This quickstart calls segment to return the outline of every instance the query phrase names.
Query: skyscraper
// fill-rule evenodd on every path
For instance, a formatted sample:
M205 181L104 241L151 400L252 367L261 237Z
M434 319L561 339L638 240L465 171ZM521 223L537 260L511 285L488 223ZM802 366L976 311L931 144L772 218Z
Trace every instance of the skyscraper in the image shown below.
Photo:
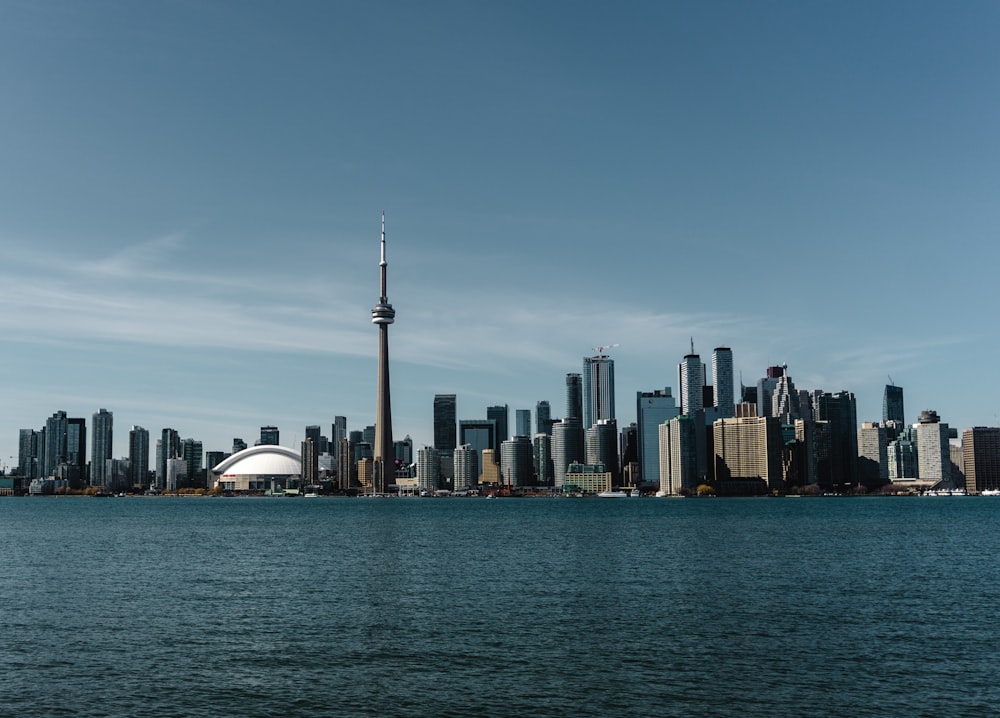
M461 445L469 444L477 453L477 465L481 476L485 469L483 450L495 450L497 446L496 439L497 434L495 420L459 420L459 441Z
M95 486L104 487L109 483L106 475L107 467L106 462L113 457L113 414L102 408L92 415L93 429L91 455L91 485Z
M903 398L903 388L892 384L885 385L883 401L883 422L895 421L901 424L905 422Z
M533 459L532 444L530 438L526 436L516 436L501 443L500 465L503 483L511 488L529 486L533 483Z
M583 418L583 409L582 382L581 375L577 373L568 373L566 376L566 407L564 418L577 418L582 424Z
M612 476L613 485L620 484L620 478L618 448L618 432L616 419L601 419L585 431L587 464L603 464Z
M550 435L552 431L551 410L550 403L546 400L541 400L536 403L536 426L535 433L542 433Z
M869 488L879 487L889 482L888 445L885 426L874 422L863 422L858 431L859 479L863 485Z
M372 322L378 326L379 334L379 348L376 417L375 423L376 433L374 451L374 474L373 479L374 493L384 493L393 482L395 475L395 467L391 420L388 333L388 326L394 322L395 312L387 297L387 264L385 256L385 220L383 211L382 218L380 269L380 293L378 302L372 310Z
M853 393L844 391L833 393L825 393L819 397L818 420L830 422L830 463L831 479L833 486L842 490L858 484L858 445L856 401Z
M433 416L434 448L441 452L453 452L456 447L457 433L457 399L455 394L436 394L433 400Z
M966 482L966 490L971 493L1000 489L1000 427L973 427L964 430L962 436L962 445Z
M499 445L510 437L509 428L509 407L506 405L487 406L487 419L494 421L496 427L495 444L492 448L499 449Z
M948 486L952 478L951 471L951 459L949 445L949 439L950 429L946 423L942 423L936 411L925 410L921 412L916 426L917 446L918 477L921 481L930 483L943 482Z
M453 451L453 462L454 480L453 487L455 491L467 490L476 487L480 473L477 452L470 444L462 444Z
M260 429L260 436L257 445L280 445L280 433L278 427L274 426L262 426Z
M531 437L533 433L531 429L531 413L530 409L517 409L515 412L515 436L520 436Z
M699 355L693 352L693 341L692 344L692 351L684 357L678 367L681 405L681 413L692 416L695 412L704 409L703 398L703 388L705 384L705 366L701 361Z
M583 392L583 427L585 431L602 419L615 419L614 366L614 360L602 353L591 357L584 357L583 364L582 384Z
M576 417L568 417L554 423L551 444L554 486L561 489L564 483L568 465L573 462L582 462L585 455L583 431L580 419Z
M422 491L431 492L437 491L440 472L439 459L440 451L434 447L425 447L417 451L416 471L418 488Z
M40 432L30 429L21 429L19 433L18 473L22 477L29 480L37 477L39 468L38 455L38 448Z
M341 440L347 438L347 417L338 415L335 418L331 428L331 435L332 453L339 459L339 451L341 444Z
M726 347L718 347L713 350L712 358L715 405L718 410L718 418L732 418L734 414L735 401L734 390L734 375L732 349Z
M129 434L129 450L130 470L129 482L130 486L144 486L148 485L149 463L149 431L140 426L132 425Z
M663 458L660 453L659 426L680 414L669 387L650 392L637 391L638 457L640 467L641 481L645 483L660 483L660 469Z
M180 456L180 440L179 433L175 430L171 428L163 428L161 434L161 439L157 447L156 487L162 489L166 487L167 483L167 462Z

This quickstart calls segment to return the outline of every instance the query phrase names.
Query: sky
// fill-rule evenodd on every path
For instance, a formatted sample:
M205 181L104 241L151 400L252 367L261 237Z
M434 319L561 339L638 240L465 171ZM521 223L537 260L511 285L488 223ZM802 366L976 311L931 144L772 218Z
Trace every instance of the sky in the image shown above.
M544 398L563 416L565 378L601 345L614 347L618 424L635 421L635 392L678 386L677 364L693 345L708 364L714 346L730 346L742 381L753 385L770 365L785 364L797 388L855 392L859 421L880 419L884 384L903 386L908 422L930 408L953 427L1000 424L995 274L1000 262L999 4L992 2L783 2L298 2L187 0L0 0L0 464L16 465L19 428L40 429L55 410L88 418L101 407L115 413L115 456L125 456L130 425L202 440L206 450L229 450L234 436L254 442L262 425L278 425L282 444L298 447L307 425L329 426L339 414L356 430L374 422L377 336L369 314L377 300L380 216L385 211L389 299L397 310L390 341L394 436L431 445L433 394L456 393L459 418L483 418L489 404L531 409Z

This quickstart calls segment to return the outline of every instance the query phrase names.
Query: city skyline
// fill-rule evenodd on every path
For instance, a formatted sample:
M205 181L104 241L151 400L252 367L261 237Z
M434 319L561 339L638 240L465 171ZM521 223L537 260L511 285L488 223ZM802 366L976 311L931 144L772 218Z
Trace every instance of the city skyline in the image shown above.
M768 367L787 363L797 388L855 393L860 423L881 418L882 387L891 380L906 389L907 424L932 409L951 427L996 426L1000 389L990 360L999 347L987 328L995 260L998 100L988 91L1000 53L989 32L1000 12L994 4L767 5L628 6L609 13L598 4L326 6L124 4L101 1L78 6L10 3L0 33L0 82L6 97L0 225L5 391L0 437L2 464L17 465L19 428L41 428L56 410L88 419L102 407L115 414L112 457L128 455L128 426L143 426L156 438L167 426L218 451L270 424L282 428L282 443L296 448L309 424L329 425L340 414L356 429L375 423L376 346L370 328L373 229L384 206L392 221L393 297L407 318L393 329L393 424L418 447L433 445L433 396L456 394L458 419L484 418L488 406L531 407L546 399L561 418L566 378L598 344L613 343L618 428L634 420L634 393L670 387L678 398L677 366L693 339L705 363L710 347L732 346L734 383L755 384Z

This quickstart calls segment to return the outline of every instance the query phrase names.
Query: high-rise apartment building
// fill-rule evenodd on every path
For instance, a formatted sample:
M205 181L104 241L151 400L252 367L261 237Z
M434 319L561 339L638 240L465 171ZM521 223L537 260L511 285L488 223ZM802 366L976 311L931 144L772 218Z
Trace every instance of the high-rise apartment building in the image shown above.
M973 427L964 430L962 436L962 450L966 483L965 488L970 493L979 493L986 490L1000 490L1000 427Z
M20 476L29 481L38 477L39 473L38 456L39 432L31 429L20 429L19 435L18 472Z
M878 423L872 422L863 422L858 431L859 479L862 484L870 489L884 485L889 482L888 444L885 427Z
M439 458L440 451L434 447L425 447L417 451L417 483L419 491L431 493L439 489L438 483L440 474Z
M113 414L105 409L101 408L92 415L91 477L90 482L92 486L105 487L109 485L106 475L107 466L106 462L113 457Z
M660 451L659 431L662 424L679 415L680 411L669 387L649 392L637 392L637 407L636 411L638 430L638 458L642 482L660 484L660 470L662 457Z
M553 471L554 487L563 488L567 468L572 462L582 463L585 456L583 431L580 419L575 417L568 417L554 423L551 442L553 465Z
M453 469L454 473L453 490L458 491L468 490L477 487L479 474L478 453L470 444L464 444L455 448L453 452Z
M180 457L180 437L178 432L171 428L163 428L161 434L161 438L157 445L156 489L164 489L167 485L167 461Z
M441 452L453 452L457 445L457 398L455 394L436 394L433 400L433 416L434 448Z
M696 418L686 415L673 417L658 426L659 462L659 490L667 495L682 495L695 492L699 481L698 448Z
M312 437L308 435L301 443L301 477L303 486L315 486L319 484L319 459L318 442L314 441Z
M130 473L129 482L132 487L146 487L149 483L149 470L150 462L149 443L150 439L148 430L140 426L132 425L129 434L129 449Z
M603 353L592 357L584 357L583 362L582 384L583 394L583 429L587 430L603 419L615 420L614 360Z
M585 431L587 464L603 464L612 476L613 485L618 484L620 480L618 449L618 435L617 422L613 419L600 419Z
M501 443L500 462L500 467L503 483L507 486L513 488L531 486L533 482L533 456L531 440L526 436L516 436Z
M554 485L554 472L552 452L552 436L547 433L536 433L533 439L533 451L534 469L537 486L550 487Z
M712 358L715 406L718 418L733 418L735 405L734 382L734 371L732 350L728 347L718 347L713 350Z

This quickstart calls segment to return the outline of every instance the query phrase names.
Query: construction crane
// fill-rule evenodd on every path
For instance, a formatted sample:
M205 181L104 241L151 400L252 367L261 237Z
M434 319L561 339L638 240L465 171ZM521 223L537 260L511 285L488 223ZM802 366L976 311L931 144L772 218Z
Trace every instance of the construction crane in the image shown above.
M620 346L621 345L617 343L613 343L615 344L601 345L596 347L592 347L593 351L597 352L597 354L604 355L604 350Z

